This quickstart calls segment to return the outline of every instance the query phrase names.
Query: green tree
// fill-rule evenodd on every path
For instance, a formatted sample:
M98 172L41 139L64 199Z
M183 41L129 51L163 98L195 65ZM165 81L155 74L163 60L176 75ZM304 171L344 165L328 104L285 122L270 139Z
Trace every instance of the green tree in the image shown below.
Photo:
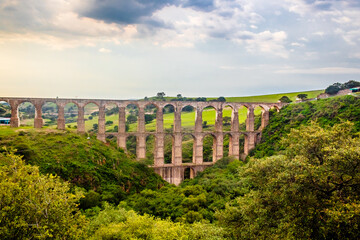
M131 114L127 116L127 123L130 124L135 123L137 121L137 117L138 116L134 115Z
M316 124L291 131L288 137L283 140L286 150L283 155L279 155L260 160L252 159L246 167L240 171L240 177L246 193L227 206L226 210L217 215L221 222L231 230L235 238L243 239L355 239L359 236L360 213L360 137L353 137L353 125L346 122L325 130Z
M52 175L40 175L38 167L26 165L22 159L12 153L0 153L0 239L47 239L51 238L58 239L80 239L84 237L84 233L83 229L86 224L85 218L81 215L76 206L76 203L79 199L81 195L69 193L69 184L62 182L56 177Z
M282 96L279 100L280 102L285 103L291 103L292 102L288 96Z
M330 86L325 89L325 93L332 95L336 94L342 89L338 86L332 85Z
M222 96L218 98L217 101L220 102L226 102L226 98Z
M297 97L302 100L303 100L307 99L308 95L306 94L298 94Z

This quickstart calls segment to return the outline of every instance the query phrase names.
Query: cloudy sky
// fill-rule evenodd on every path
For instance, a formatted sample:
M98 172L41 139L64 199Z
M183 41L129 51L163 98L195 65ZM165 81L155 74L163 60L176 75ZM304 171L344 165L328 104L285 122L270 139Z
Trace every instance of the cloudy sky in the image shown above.
M0 0L0 96L104 98L126 99L153 96L162 91L170 97L180 93L184 96L244 96L318 89L322 89L335 82L344 82L351 79L360 80L360 0L354 0L149 0Z

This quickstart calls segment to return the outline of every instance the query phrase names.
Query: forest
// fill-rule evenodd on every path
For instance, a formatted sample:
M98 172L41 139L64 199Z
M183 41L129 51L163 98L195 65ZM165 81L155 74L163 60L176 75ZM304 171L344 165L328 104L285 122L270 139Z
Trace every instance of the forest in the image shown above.
M106 144L99 142L93 134L79 135L70 129L59 131L50 127L39 130L25 127L17 129L0 126L0 210L0 239L96 239L356 239L359 235L360 213L360 99L355 96L344 96L287 105L279 111L271 111L270 123L263 131L261 141L244 161L225 157L192 179L187 179L179 186L170 185L164 181L147 166L147 161L134 161L134 156L117 147L113 141L108 140Z

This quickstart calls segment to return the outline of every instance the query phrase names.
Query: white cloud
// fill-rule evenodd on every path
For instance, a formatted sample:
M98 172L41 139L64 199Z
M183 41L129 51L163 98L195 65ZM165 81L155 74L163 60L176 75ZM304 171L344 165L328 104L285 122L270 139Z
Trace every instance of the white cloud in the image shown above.
M108 53L113 52L109 49L105 48L100 48L98 51L101 53Z
M294 68L291 67L287 68L275 71L275 73L284 74L360 74L360 69L358 68L335 67L312 68L304 69Z

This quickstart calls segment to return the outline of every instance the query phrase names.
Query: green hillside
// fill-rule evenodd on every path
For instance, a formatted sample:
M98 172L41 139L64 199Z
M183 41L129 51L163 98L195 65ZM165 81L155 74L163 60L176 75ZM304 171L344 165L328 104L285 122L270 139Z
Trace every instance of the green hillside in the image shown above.
M118 203L129 195L140 191L144 189L157 189L165 184L161 177L154 173L153 169L149 168L144 164L129 158L122 150L111 144L105 144L97 140L93 137L82 136L74 133L48 129L37 130L32 128L23 128L13 129L8 127L0 126L0 151L4 151L4 147L8 150L16 150L16 154L24 156L24 160L29 164L39 166L41 173L50 173L58 175L63 179L72 183L76 186L81 188L92 202L86 202L87 198L83 200L84 208L95 205L99 205L103 201Z

